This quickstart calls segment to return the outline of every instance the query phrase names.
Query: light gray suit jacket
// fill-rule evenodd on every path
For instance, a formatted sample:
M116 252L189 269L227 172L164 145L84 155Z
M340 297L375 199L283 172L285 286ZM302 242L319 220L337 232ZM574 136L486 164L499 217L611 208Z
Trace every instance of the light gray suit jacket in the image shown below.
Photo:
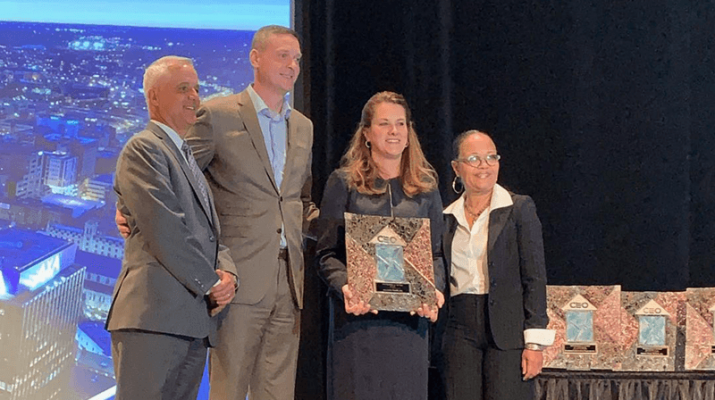
M200 166L204 169L215 198L216 207L222 226L221 242L230 248L241 284L233 302L251 305L260 301L277 275L278 261L282 226L284 226L289 258L289 279L296 305L302 309L304 270L302 248L303 232L309 218L315 215L317 210L310 199L313 126L310 120L298 111L292 109L288 123L286 159L281 187L277 187L255 108L246 90L238 94L209 100L197 112L198 120L189 131L186 137Z
M217 268L236 274L235 267L226 248L218 244L220 229L211 196L207 205L202 198L198 184L187 163L168 135L157 125L150 122L145 130L132 137L121 152L117 165L114 188L118 195L118 208L126 217L132 232L125 242L125 254L121 271L117 281L106 325L107 330L136 329L199 338L208 337L212 342L216 330L217 318L210 317L206 292L218 281Z

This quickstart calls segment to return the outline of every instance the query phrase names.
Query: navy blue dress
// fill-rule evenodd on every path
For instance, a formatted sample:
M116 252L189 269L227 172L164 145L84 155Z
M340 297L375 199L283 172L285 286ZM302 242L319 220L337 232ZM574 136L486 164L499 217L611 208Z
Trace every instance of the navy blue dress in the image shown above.
M320 274L329 287L330 322L328 343L327 382L328 399L383 400L395 399L426 400L428 396L428 376L429 358L428 343L429 319L403 312L381 312L377 315L354 316L345 312L341 287L347 283L347 273L345 265L345 235L344 212L383 216L430 218L433 256L435 264L435 281L439 290L443 291L445 272L441 256L441 238L443 230L442 202L438 190L409 197L404 192L398 179L378 181L377 185L390 184L390 190L380 195L364 195L348 188L344 173L339 170L333 172L327 182L320 211L317 253Z

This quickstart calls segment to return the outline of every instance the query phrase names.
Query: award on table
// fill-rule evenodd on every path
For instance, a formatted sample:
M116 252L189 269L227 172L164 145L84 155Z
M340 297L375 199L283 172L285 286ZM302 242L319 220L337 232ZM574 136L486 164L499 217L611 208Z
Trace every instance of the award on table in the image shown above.
M372 309L388 311L413 311L423 304L436 305L433 262L431 246L430 220L426 218L399 218L345 213L345 232L348 282L349 287L358 299L370 304Z

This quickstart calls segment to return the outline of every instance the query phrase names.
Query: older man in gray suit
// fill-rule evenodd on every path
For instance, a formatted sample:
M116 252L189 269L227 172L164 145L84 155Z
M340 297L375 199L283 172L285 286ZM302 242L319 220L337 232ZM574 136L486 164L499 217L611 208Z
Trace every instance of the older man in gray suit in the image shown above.
M111 333L113 356L118 385L116 399L183 399L196 398L206 358L207 347L216 341L217 317L212 317L233 299L237 285L236 270L227 248L218 245L220 233L217 216L208 186L183 138L189 126L196 122L195 111L199 105L198 78L190 59L172 56L157 60L147 68L144 77L144 89L151 120L146 129L129 140L119 157L114 188L118 195L118 209L126 218L132 233L126 238L123 265L115 287L112 305L107 320L107 328Z
M242 284L230 306L219 330L218 341L210 356L211 400L244 400L249 391L251 400L275 399L280 400L293 399L300 327L299 317L302 306L304 270L302 248L303 223L316 215L317 211L310 199L313 126L309 119L291 107L286 99L300 72L301 49L297 35L293 30L278 26L267 26L259 30L254 36L250 58L254 71L254 83L241 93L208 101L198 112L197 121L187 134L187 142L191 145L199 165L204 169L216 200L216 206L223 228L220 240L230 248Z

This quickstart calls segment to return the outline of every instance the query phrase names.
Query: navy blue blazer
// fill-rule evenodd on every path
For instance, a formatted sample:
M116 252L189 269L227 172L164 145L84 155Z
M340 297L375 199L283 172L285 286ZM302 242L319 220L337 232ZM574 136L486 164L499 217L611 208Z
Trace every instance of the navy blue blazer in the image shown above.
M503 350L524 348L523 330L533 328L546 328L548 321L546 310L546 279L542 229L533 200L528 196L511 193L513 202L512 206L493 210L489 217L487 257L489 280L488 313L492 337L497 347ZM450 214L445 214L445 232L443 240L443 254L448 277L451 277L451 259L453 238L458 224L455 217ZM449 297L449 284L445 296Z

